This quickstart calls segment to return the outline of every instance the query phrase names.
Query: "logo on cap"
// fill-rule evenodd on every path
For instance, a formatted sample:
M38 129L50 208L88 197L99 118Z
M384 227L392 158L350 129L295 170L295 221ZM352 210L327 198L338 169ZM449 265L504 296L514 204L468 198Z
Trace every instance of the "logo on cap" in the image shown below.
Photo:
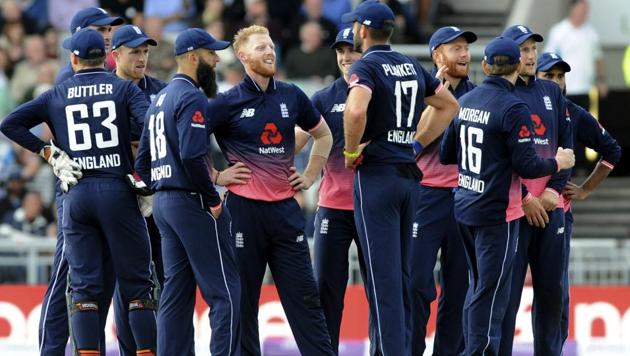
M101 9L100 7L96 9L100 10L103 14L108 15L107 11L102 8Z
M139 35L142 35L142 30L141 32L140 28L134 25L134 26L131 27L135 30L134 31Z
M520 25L516 27L518 28L518 29L525 34L529 33L529 30L524 26Z
M455 31L460 31L460 28L459 28L455 26L450 26L451 29Z
M343 31L343 35L342 35L344 39L348 38L350 34L351 28L348 28Z
M363 21L363 24L367 26L371 25L371 20L367 20L367 19Z
M553 53L550 53L550 57L554 59L558 59L559 58L557 54Z

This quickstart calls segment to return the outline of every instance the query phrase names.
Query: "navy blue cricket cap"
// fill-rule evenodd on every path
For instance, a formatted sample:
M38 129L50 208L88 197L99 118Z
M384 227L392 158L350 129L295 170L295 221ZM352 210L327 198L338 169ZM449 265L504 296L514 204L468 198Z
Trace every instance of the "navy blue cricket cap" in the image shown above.
M477 39L477 35L470 31L464 31L457 27L453 26L447 26L440 28L434 32L429 41L429 47L431 52L441 45L448 43L452 41L461 36L469 43L474 43Z
M511 39L506 37L501 36L493 39L487 44L484 50L484 60L489 64L494 64L494 58L497 56L503 56L508 57L509 61L508 64L515 64L519 63L520 59L520 50L519 46L515 41Z
M338 33L335 40L335 42L329 47L335 49L338 45L343 44L347 44L351 46L353 46L353 33L352 28L345 28L338 32Z
M562 59L558 54L551 52L546 52L539 56L537 63L537 71L545 72L549 70L553 67L557 65L561 66L564 72L570 72L571 68L569 64Z
M124 25L117 29L114 33L112 40L112 49L115 49L121 46L124 46L130 48L136 48L141 45L145 43L152 46L156 46L158 42L153 39L148 37L138 26L132 25Z
M382 3L377 0L366 0L358 5L352 12L343 14L341 18L342 22L347 23L359 22L361 24L378 29L382 28L386 21L394 21L395 17L393 12L387 5Z
M85 28L78 31L71 36L63 41L63 47L69 50L78 57L85 59L93 59L103 57L106 55L105 48L105 43L102 35L97 31L89 28Z
M230 42L217 40L204 30L197 28L190 28L180 33L175 40L175 52L177 56L199 48L204 48L212 50L223 50L230 46Z
M507 37L515 41L520 47L523 43L530 38L532 38L537 42L543 42L543 36L537 33L532 32L529 28L523 25L516 25L508 27L504 30L501 36Z
M88 7L77 12L71 20L70 28L70 32L74 33L83 28L85 28L91 25L98 26L112 25L113 26L121 25L125 22L123 18L110 16L104 9L96 7Z

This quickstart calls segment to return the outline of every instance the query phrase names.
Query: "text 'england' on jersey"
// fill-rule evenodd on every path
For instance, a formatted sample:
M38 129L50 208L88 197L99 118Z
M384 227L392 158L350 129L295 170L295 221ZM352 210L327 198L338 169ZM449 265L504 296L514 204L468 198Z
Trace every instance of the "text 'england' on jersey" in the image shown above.
M410 163L415 162L413 150L411 145L413 140L425 97L434 95L441 85L440 81L432 76L413 59L391 50L389 45L377 45L371 47L365 52L360 60L354 63L350 70L349 89L359 86L371 91L372 96L367 111L367 123L361 142L371 141L363 152L364 156L363 164Z
M44 94L33 102L42 104L42 110L47 113L47 121L54 135L56 145L66 152L81 166L84 176L122 177L132 170L131 142L139 139L148 103L139 88L131 82L122 80L101 69L81 71Z
M263 91L248 75L234 88L220 94L209 102L208 115L212 131L227 160L232 164L242 162L252 170L251 178L247 184L227 186L229 190L239 195L252 199L268 201L278 201L292 197L295 193L289 184L288 178L292 173L289 168L294 165L295 127L296 125L307 131L314 129L321 123L321 116L305 94L295 85L271 79L267 90Z

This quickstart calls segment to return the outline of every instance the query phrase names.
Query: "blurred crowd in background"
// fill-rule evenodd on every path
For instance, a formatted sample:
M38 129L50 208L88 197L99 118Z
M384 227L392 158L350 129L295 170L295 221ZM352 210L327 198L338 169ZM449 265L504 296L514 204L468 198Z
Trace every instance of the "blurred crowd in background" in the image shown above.
M190 27L203 27L216 38L230 40L238 29L253 24L263 25L268 28L276 45L279 71L277 77L299 83L309 95L338 76L335 53L328 47L334 40L337 31L344 27L340 20L342 14L351 10L359 0L100 0L1 0L0 9L0 120L18 105L32 99L52 87L58 70L69 61L69 54L61 48L61 43L69 34L70 20L78 10L91 6L98 6L144 29L148 35L158 41L158 46L152 48L149 57L148 74L168 82L175 69L173 41L179 32ZM53 238L57 232L54 202L54 177L48 165L37 156L11 143L5 137L0 137L0 238L19 231L30 235ZM438 0L386 0L397 16L394 43L423 43L431 33L430 14L438 4ZM226 90L240 81L244 72L232 50L219 51L221 61L217 68L220 91ZM309 218L315 209L315 193L310 197L297 196ZM33 129L45 142L51 139L50 133L45 125ZM297 168L307 162L307 156L296 157ZM115 64L110 56L107 63L111 70Z

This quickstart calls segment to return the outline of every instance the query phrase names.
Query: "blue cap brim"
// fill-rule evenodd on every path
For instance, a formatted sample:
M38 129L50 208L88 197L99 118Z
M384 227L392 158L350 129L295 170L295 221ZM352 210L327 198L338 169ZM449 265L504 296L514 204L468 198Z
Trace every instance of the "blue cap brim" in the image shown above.
M157 41L148 37L141 37L118 45L117 46L113 46L113 49L118 48L121 46L124 46L130 48L136 48L141 45L146 43L147 44L151 46L157 46Z
M208 49L215 50L223 50L229 47L230 46L230 42L226 41L220 41L218 40L210 44L203 47Z
M334 49L338 46L342 44L351 45L349 46L354 46L354 45L353 41L347 40L340 40L335 42L329 47L332 49Z
M534 42L543 42L544 40L542 36L542 35L535 33L530 33L518 38L519 39L515 40L519 46L529 39L532 38L536 41Z
M539 71L545 72L557 65L561 66L564 71L564 72L568 72L572 71L570 66L567 62L560 60L555 60L540 66L536 70Z
M64 39L62 43L62 46L64 49L71 50L71 37L67 37L69 38Z
M354 22L357 18L356 14L352 12L348 13L346 13L341 16L341 19L342 23L350 23Z
M101 26L110 25L115 26L124 24L125 20L123 19L124 18L107 16L103 18L89 24L90 25Z

